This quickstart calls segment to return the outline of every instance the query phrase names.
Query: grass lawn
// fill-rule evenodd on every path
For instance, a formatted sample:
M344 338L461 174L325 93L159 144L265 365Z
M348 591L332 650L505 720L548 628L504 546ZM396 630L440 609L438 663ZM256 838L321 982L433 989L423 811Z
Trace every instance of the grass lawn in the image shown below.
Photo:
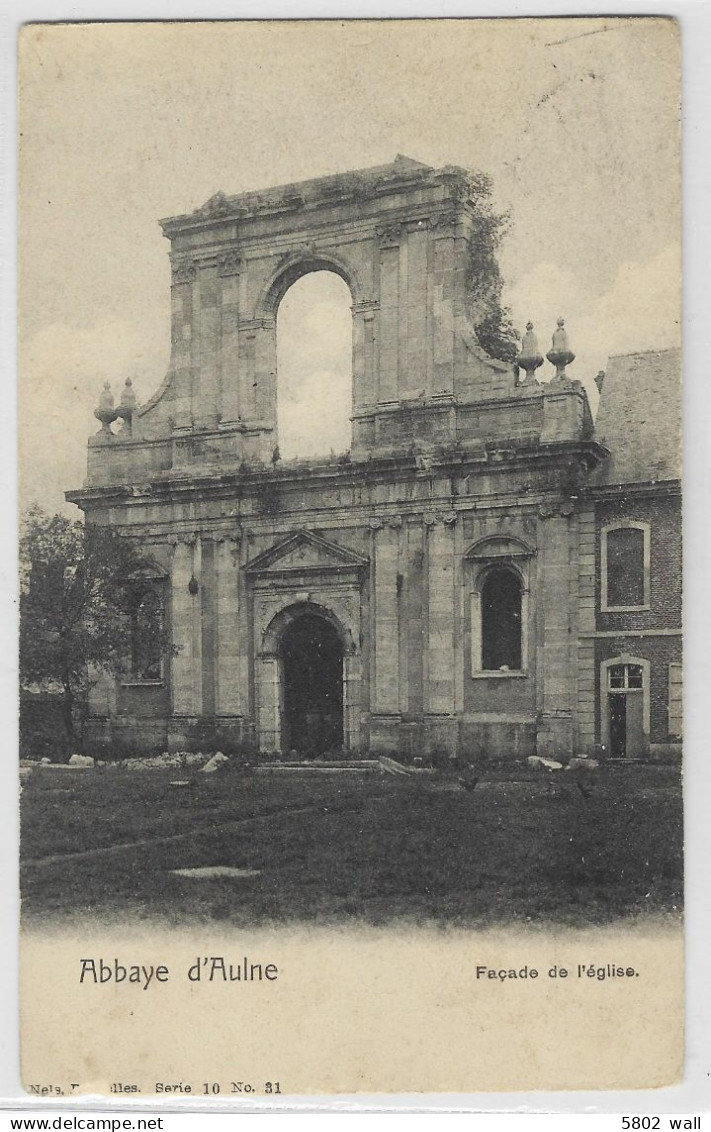
M586 798L562 771L557 779L520 768L486 777L471 793L442 778L399 779L376 775L300 773L200 775L175 770L129 771L107 766L84 771L36 769L24 782L22 797L23 912L28 921L69 914L153 920L183 925L188 921L227 921L242 925L271 922L361 919L378 925L401 917L472 925L527 920L574 924L599 923L642 913L679 915L682 902L682 816L679 772L676 768L606 767L596 775ZM257 877L199 880L172 875L171 869L223 864L259 870ZM189 787L173 788L171 780L191 778Z

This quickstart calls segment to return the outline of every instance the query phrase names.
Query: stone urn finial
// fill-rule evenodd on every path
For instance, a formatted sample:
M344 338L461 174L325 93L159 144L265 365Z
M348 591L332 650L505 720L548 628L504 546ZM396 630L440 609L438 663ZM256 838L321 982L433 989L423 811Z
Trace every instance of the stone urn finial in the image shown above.
M526 327L526 332L523 336L521 349L516 360L516 364L520 369L525 371L527 382L535 382L535 370L543 364L544 359L540 353L537 338L533 331L533 323L529 321ZM520 380L517 384L523 384Z
M110 425L116 420L119 415L114 406L114 398L111 390L110 383L106 381L100 394L99 401L99 405L94 414L101 423L103 433L111 435Z
M122 392L121 399L117 412L117 416L121 417L124 421L126 427L130 432L132 425L132 418L136 408L137 402L136 396L132 386L132 382L130 378L126 378L124 388Z
M565 367L574 361L575 355L570 349L567 331L565 329L565 321L562 317L557 320L557 329L553 334L551 350L547 353L546 357L556 368L556 379L566 378Z

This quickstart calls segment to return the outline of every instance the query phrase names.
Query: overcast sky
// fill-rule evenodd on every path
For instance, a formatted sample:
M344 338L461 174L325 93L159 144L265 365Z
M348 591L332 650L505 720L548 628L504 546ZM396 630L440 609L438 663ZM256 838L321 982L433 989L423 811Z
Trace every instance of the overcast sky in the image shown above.
M569 372L589 383L610 354L679 345L680 220L679 216L678 43L672 22L614 17L606 20L453 21L51 26L26 32L22 55L21 128L21 415L25 496L53 509L62 507L63 491L84 481L86 439L98 426L92 415L104 380L119 388L130 375L141 401L152 395L165 374L169 351L169 264L158 218L192 210L217 192L234 193L392 161L398 152L432 165L457 164L492 174L497 207L511 210L512 228L500 255L508 302L520 329L532 317L545 354L558 316L564 315L577 358ZM285 298L279 317L280 357L292 356L280 371L283 391L296 409L282 448L309 451L308 419L325 390L334 426L348 399L337 371L349 367L348 317L328 313L345 285L330 276L303 280ZM336 428L328 446L344 447Z

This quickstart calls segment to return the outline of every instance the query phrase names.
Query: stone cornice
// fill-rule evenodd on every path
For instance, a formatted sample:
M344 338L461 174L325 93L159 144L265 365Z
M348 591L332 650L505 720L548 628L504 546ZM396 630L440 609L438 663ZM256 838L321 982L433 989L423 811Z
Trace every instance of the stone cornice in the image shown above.
M208 472L204 470L151 477L142 483L91 486L65 493L65 498L81 507L153 504L166 501L208 498L241 498L255 494L266 485L284 489L302 486L313 490L348 484L363 485L389 481L406 482L416 475L416 458L411 452L398 455L337 463L238 469L228 472ZM428 473L432 479L481 474L504 474L510 469L525 466L544 469L567 467L572 457L593 466L606 456L606 450L594 441L571 442L520 446L492 444L475 453L458 450L434 452Z
M430 189L435 204L468 208L482 189L482 177L455 166L448 166L438 169L407 159L399 159L389 165L317 178L312 180L229 196L220 191L192 213L176 215L160 221L164 234L170 239L192 230L245 222L257 219L282 216L286 213L300 213L346 205L351 206L372 203L376 209L381 198L406 195Z
M617 500L622 497L635 496L681 496L682 487L679 479L639 482L624 482L616 484L588 485L585 489L585 494L591 501L600 500Z

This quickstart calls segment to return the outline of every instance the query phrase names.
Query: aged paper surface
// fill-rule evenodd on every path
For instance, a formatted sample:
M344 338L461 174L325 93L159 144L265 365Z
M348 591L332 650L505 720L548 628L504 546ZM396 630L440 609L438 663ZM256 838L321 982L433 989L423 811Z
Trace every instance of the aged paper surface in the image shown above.
M75 750L94 765L65 767L72 750L47 736L57 677L23 681L23 923L21 965L23 1083L32 1095L270 1097L288 1094L646 1088L678 1082L683 1071L683 938L681 922L679 436L679 39L670 19L29 25L20 37L21 484L23 505L126 530L150 553L136 577L161 589L171 640L159 662L143 656L116 680L93 683ZM493 211L511 214L487 291L486 223L471 202L490 193ZM332 286L347 290L346 380L340 383ZM491 331L492 301L529 332L507 356L505 318ZM308 307L288 307L302 281L330 274ZM230 765L204 776L201 765L219 749Z

